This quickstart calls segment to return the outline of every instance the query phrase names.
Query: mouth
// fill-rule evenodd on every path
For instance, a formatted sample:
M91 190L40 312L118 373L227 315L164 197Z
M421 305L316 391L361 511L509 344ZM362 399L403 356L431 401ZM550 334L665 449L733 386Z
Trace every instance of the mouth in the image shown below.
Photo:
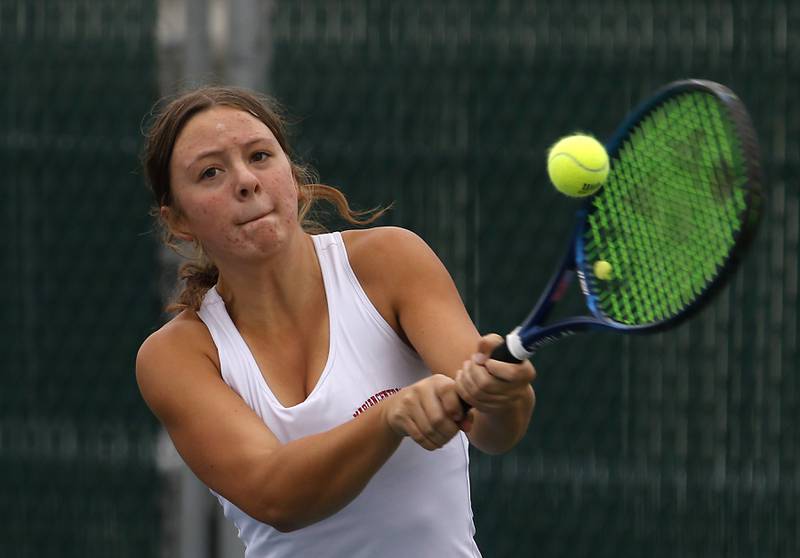
M272 212L271 210L269 211L263 212L248 218L244 220L239 222L238 225L241 226L255 222L264 218L270 215Z

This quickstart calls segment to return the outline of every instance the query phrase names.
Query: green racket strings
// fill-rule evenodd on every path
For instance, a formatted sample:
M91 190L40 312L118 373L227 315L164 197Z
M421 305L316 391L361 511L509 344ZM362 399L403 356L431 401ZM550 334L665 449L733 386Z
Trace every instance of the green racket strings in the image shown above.
M590 270L598 260L611 264L611 276L601 279L591 274L588 278L600 311L613 320L627 325L643 325L670 319L688 307L708 288L727 261L743 223L747 179L745 162L733 128L724 111L711 94L691 91L671 99L650 113L621 146L604 187L593 199L594 210L590 214L584 235L585 255Z

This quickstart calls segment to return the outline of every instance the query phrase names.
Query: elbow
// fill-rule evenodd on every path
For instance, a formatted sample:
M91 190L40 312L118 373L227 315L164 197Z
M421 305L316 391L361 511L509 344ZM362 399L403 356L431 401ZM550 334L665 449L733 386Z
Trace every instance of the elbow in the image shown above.
M282 533L289 533L300 529L309 525L314 522L305 517L299 512L293 512L286 507L273 504L259 506L259 509L248 514L253 518L260 522L270 526Z
M278 531L282 533L290 533L295 531L303 527L299 522L286 518L283 519L277 518L273 519L268 519L261 522L265 523L269 525Z
M290 533L311 525L336 512L341 506L331 505L325 490L317 487L315 482L303 482L310 480L295 474L289 475L282 461L273 454L264 461L259 473L240 485L241 494L247 502L240 509L258 521L272 527L282 533Z
M278 531L282 533L290 533L299 529L301 527L290 524L279 523L270 525Z
M295 531L301 527L296 518L293 518L272 507L264 509L254 510L246 513L258 521L272 527L282 533L287 533Z
M275 452L271 452L266 455L262 456L257 464L249 468L244 478L240 477L236 484L237 492L226 497L242 511L252 518L259 522L270 526L282 533L287 533L295 531L303 527L302 516L303 509L297 503L296 490L287 490L288 487L296 486L295 482L286 478L284 469L280 466L281 460L276 457Z
M268 525L282 533L290 533L309 526L337 512L342 507L322 509L309 505L307 498L296 502L278 501L272 501L268 504L264 503L251 511L243 510L256 520Z

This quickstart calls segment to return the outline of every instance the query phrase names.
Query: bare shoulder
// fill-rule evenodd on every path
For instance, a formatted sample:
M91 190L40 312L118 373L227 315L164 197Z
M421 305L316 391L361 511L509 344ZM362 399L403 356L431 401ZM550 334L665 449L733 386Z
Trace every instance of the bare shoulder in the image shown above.
M142 344L136 357L136 376L142 396L155 413L160 417L165 397L179 389L184 382L190 382L200 375L217 374L219 367L219 361L214 343L208 330L196 313L190 310L185 310L154 332Z
M341 233L350 252L351 249L356 251L366 249L390 246L398 242L405 246L417 244L424 244L424 241L415 233L405 228L393 226L384 226L365 229L346 230Z
M431 370L444 373L454 373L477 344L478 334L468 315L450 274L431 248L416 234L401 228L388 227L348 232L343 235L352 267L368 296L394 329L418 352Z
M215 346L207 328L194 311L185 310L153 333L144 341L139 350L137 357L137 364L153 364L169 354L187 355L192 354L201 354L206 356L215 363L218 364Z
M449 279L444 267L430 248L419 236L409 230L397 227L378 227L369 229L346 231L342 233L350 265L358 280L371 302L387 322L402 338L407 338L400 321L400 314L405 303L416 292L422 292L414 287L427 282L445 281Z
M409 272L415 266L422 264L426 261L439 261L434 253L424 240L410 230L398 227L378 227L369 229L346 231L342 233L351 266L361 281L366 281Z

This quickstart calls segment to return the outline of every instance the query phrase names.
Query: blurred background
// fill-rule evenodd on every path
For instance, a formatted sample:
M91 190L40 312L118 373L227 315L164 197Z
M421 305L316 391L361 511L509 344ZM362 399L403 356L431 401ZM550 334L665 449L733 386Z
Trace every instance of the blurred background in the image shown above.
M0 163L8 173L0 190L0 293L0 557L235 557L243 549L206 490L187 471L139 397L132 370L137 347L165 318L162 305L172 288L176 257L163 249L148 212L151 202L137 161L149 112L155 100L189 86L212 82L249 86L278 97L296 118L293 140L300 155L319 170L323 182L340 187L358 208L395 203L382 222L412 228L430 243L449 268L480 331L507 331L538 295L563 249L575 205L547 185L544 161L547 145L576 129L607 138L631 106L666 82L691 76L729 85L747 103L759 134L768 188L765 216L752 253L733 283L703 315L673 332L647 338L595 334L571 338L536 355L538 406L529 435L512 453L497 458L473 453L471 471L477 540L485 557L780 557L800 553L800 386L798 382L798 253L800 153L800 3L793 0L437 0L1 0L0 13Z

